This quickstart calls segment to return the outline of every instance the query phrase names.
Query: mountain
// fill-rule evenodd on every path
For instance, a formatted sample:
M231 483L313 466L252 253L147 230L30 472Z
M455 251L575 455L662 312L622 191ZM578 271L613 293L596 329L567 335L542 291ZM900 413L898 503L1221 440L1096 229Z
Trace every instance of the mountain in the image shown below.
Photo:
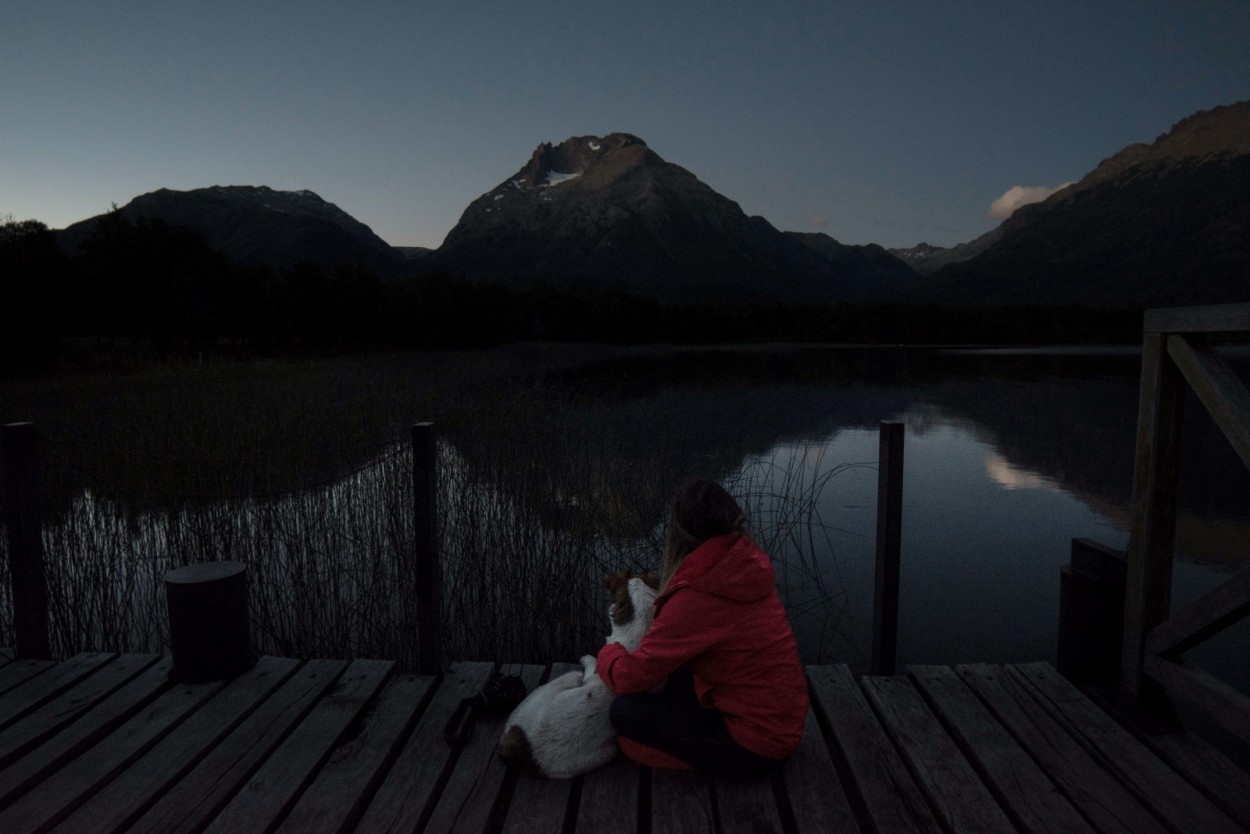
M916 278L915 272L879 247L847 247L823 235L819 241L782 233L761 217L748 217L736 203L713 190L684 168L663 160L636 136L617 132L606 136L578 136L557 145L542 143L517 173L471 203L439 249L423 260L428 269L482 281L521 284L537 283L611 290L674 301L759 300L790 302L854 299L903 286Z
M163 189L138 196L118 210L128 218L142 217L189 229L237 263L283 268L307 261L327 270L341 264L359 265L384 276L407 274L404 255L375 235L370 228L311 191L281 191L262 186L216 186L186 191ZM91 234L98 217L78 222L57 233L62 250L72 253Z
M892 248L885 250L906 263L922 276L932 274L947 264L959 263L972 259L996 244L1003 234L1003 226L1001 225L971 241L959 244L952 247L941 247L923 243L906 249Z
M1243 102L1190 115L1150 144L1132 144L1107 159L1080 180L1039 203L1024 206L986 236L964 246L984 246L982 251L961 263L948 263L910 288L907 299L927 303L998 305L1017 303L1070 304L1107 308L1221 303L1250 301L1250 102Z

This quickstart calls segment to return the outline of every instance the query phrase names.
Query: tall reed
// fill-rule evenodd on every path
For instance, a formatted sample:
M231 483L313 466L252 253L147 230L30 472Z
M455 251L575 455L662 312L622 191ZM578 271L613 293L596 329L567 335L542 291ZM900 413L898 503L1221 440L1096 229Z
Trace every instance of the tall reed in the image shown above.
M156 448L142 435L135 452L109 455L107 471L83 434L48 433L46 446L57 504L45 517L44 542L51 595L53 652L62 657L84 650L161 651L167 644L163 574L184 564L221 559L242 560L249 568L253 641L262 653L309 657L387 657L415 666L416 640L412 594L411 450L392 420L389 430L322 434L316 420L301 426L313 440L306 457L264 455L254 437L232 444L244 453L229 461L203 454L195 442ZM539 662L573 658L596 649L608 629L601 578L618 571L656 568L669 498L688 474L722 478L751 514L753 533L775 560L780 588L793 617L816 621L820 647L850 645L845 593L832 560L834 528L820 515L821 490L846 467L824 465L818 443L786 445L771 453L708 460L700 472L684 460L642 466L638 440L614 433L600 417L612 403L555 391L530 381L493 395L483 385L438 403L447 419L440 421L438 500L446 651L449 658ZM0 627L12 634L4 539L0 535ZM173 501L143 500L144 485L173 484ZM72 487L54 481L79 468Z

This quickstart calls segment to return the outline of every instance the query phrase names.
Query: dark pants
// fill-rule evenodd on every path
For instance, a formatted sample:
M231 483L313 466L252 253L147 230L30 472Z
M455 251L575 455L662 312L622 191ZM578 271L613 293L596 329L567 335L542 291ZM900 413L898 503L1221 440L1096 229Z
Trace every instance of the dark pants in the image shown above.
M617 696L611 704L610 721L619 735L662 751L716 778L747 779L763 775L776 768L780 762L752 752L731 739L721 712L701 706L695 695L692 676L684 667L671 675L665 689L660 693L643 693Z

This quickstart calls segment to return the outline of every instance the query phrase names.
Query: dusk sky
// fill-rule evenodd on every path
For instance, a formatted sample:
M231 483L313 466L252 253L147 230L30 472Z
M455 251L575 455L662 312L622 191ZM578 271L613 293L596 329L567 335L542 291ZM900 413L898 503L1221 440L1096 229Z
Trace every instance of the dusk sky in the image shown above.
M391 244L437 246L471 201L517 171L539 143L619 131L637 134L657 153L783 230L826 232L845 244L954 245L996 226L990 206L1014 188L1048 189L1078 178L1128 143L1150 141L1193 112L1250 98L1250 1L1218 2L934 3L594 2L528 4L496 2L133 2L5 0L0 24L0 217L34 218L58 229L152 190L241 184L312 190L365 223Z

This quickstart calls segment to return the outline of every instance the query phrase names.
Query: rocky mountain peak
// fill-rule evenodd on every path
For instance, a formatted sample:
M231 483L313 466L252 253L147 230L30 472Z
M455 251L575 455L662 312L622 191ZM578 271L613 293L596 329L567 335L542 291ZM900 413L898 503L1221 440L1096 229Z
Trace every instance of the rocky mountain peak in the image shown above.
M1111 180L1139 167L1161 172L1175 165L1229 159L1250 154L1250 100L1199 112L1180 120L1152 143L1130 144L1102 162L1079 182L1072 192ZM1061 192L1056 197L1069 197Z
M428 268L477 280L519 284L534 283L586 287L670 300L759 299L791 302L851 297L885 283L900 284L916 276L910 268L877 247L847 247L824 235L807 238L780 232L762 218L748 217L736 203L712 189L683 167L664 160L633 134L613 133L603 136L575 136L558 144L541 143L517 173L471 203L439 249L427 259Z
M624 155L634 158L647 149L646 143L634 135L623 133L613 133L605 136L584 136L572 137L557 145L548 142L538 145L528 162L512 180L516 187L537 188L558 184L585 173L592 168L601 166L608 161L623 161L621 152L631 148L634 152Z

